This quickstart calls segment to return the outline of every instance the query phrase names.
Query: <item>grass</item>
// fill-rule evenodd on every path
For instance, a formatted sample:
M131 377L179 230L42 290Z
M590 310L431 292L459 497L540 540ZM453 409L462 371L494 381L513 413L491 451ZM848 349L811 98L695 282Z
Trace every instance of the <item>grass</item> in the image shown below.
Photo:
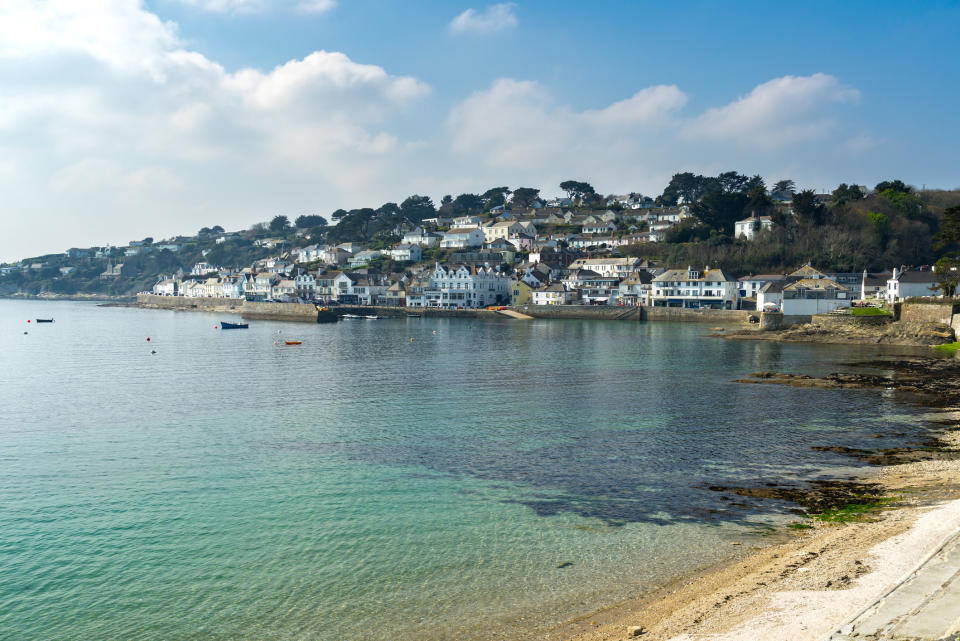
M806 523L794 522L796 523L791 523L787 526L792 529L799 530L813 529L812 525Z
M866 516L877 512L896 499L892 497L878 497L861 496L856 498L857 502L848 503L822 512L808 515L810 519L826 523L843 523L860 521Z
M952 354L956 355L960 349L960 342L953 342L934 346L933 348L937 350L945 353Z
M893 314L890 311L885 309L872 307L861 307L859 308L850 308L850 314L854 316L889 316Z

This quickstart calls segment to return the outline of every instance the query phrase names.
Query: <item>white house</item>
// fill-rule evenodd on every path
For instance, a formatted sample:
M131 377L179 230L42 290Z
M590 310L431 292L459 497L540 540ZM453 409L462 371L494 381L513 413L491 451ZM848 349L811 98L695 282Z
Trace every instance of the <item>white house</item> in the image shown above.
M891 278L887 282L887 288L886 299L888 303L895 303L911 297L939 297L940 293L935 272L931 271L901 270L894 268Z
M364 250L357 253L349 259L350 266L354 268L369 264L373 260L380 257L383 253L378 250Z
M757 275L742 276L738 283L739 296L742 298L755 298L767 283L774 282L785 282L787 278L785 274L761 274Z
M395 261L414 262L419 262L422 258L422 250L420 246L416 244L401 244L388 251L388 253Z
M496 304L504 304L510 300L510 280L506 275L486 265L479 267L460 265L446 266L437 263L422 294L417 280L413 282L407 295L408 306L415 306L450 308L478 308Z
M478 228L481 226L483 219L478 216L462 216L453 218L452 225L455 228Z
M697 309L703 308L724 309L736 309L738 298L737 281L726 274L720 269L711 269L707 266L703 271L689 267L685 270L668 270L652 280L651 305L661 307L679 307Z
M578 269L585 269L590 270L605 276L613 275L621 277L625 277L640 269L644 259L633 257L619 258L609 257L604 258L590 258L576 259L569 265L569 269L573 270Z
M236 299L243 298L245 294L245 285L246 281L245 277L237 275L238 276L227 276L221 280L222 296L226 298L234 298Z
M460 249L468 247L481 247L485 238L484 232L480 229L475 227L473 228L454 228L444 233L440 245L441 248L448 249Z
M532 298L532 304L537 305L562 305L569 304L576 296L576 292L569 291L564 287L562 283L557 282L542 288L533 290L531 294Z
M405 233L402 238L402 243L407 244L412 244L424 247L434 247L438 246L441 238L439 234L424 231L421 227L417 227L412 231Z
M219 268L213 266L208 263L204 262L197 262L193 267L191 271L191 275L196 276L201 276L210 273L219 271Z
M159 281L153 286L152 291L154 294L166 296L176 296L179 292L179 284L177 280L171 278L169 279L164 279Z
M758 217L752 217L735 222L735 238L744 238L747 240L753 240L759 231L772 228L774 224L770 216L762 216Z
M315 299L317 292L317 284L315 275L308 272L302 272L293 279L295 290L297 297L309 300Z

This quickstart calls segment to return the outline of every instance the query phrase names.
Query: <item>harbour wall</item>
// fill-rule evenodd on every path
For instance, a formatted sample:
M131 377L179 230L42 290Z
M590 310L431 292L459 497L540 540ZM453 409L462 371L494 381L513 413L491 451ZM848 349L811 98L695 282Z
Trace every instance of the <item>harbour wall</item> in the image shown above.
M607 320L710 323L716 325L731 325L750 326L748 320L751 315L760 316L757 312L740 310L701 310L676 308L580 305L522 305L511 309L538 319ZM317 322L316 308L310 304L253 302L227 298L194 298L140 294L137 298L137 305L142 308L235 313L239 313L245 318L252 319ZM480 309L447 309L374 306L336 305L328 308L338 314L374 315L386 317L404 317L411 313L427 317L466 318L506 318L494 310ZM810 316L786 316L773 321L777 328L810 321Z
M137 294L137 306L150 309L165 309L189 311L205 311L239 313L244 303L243 299L225 298L197 298L174 296L163 296L152 294Z
M240 312L244 319L274 320L317 323L317 308L312 304L254 302L244 301Z

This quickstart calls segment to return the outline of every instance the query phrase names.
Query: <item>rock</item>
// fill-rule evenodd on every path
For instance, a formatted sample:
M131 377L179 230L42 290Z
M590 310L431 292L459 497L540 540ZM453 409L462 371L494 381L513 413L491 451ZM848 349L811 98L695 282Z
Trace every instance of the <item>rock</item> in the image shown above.
M645 634L645 630L643 626L631 626L628 630L628 636L635 637Z

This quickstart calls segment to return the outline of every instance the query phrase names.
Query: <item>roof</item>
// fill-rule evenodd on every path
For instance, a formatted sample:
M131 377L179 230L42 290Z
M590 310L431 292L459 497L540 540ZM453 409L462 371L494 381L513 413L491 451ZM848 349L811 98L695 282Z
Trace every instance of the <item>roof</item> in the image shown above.
M444 233L447 234L469 234L473 232L482 231L478 228L455 228L450 230Z
M792 277L805 278L827 278L826 274L814 268L810 264L806 264L788 275Z
M652 280L655 282L686 281L729 282L734 281L721 269L711 269L701 272L700 278L691 278L688 269L674 269L666 271Z
M793 291L801 289L813 289L828 290L849 291L847 288L829 279L821 278L804 278L788 284L784 287L784 291Z
M917 271L913 270L900 273L896 279L899 283L933 283L937 282L936 276L935 272L929 271Z

